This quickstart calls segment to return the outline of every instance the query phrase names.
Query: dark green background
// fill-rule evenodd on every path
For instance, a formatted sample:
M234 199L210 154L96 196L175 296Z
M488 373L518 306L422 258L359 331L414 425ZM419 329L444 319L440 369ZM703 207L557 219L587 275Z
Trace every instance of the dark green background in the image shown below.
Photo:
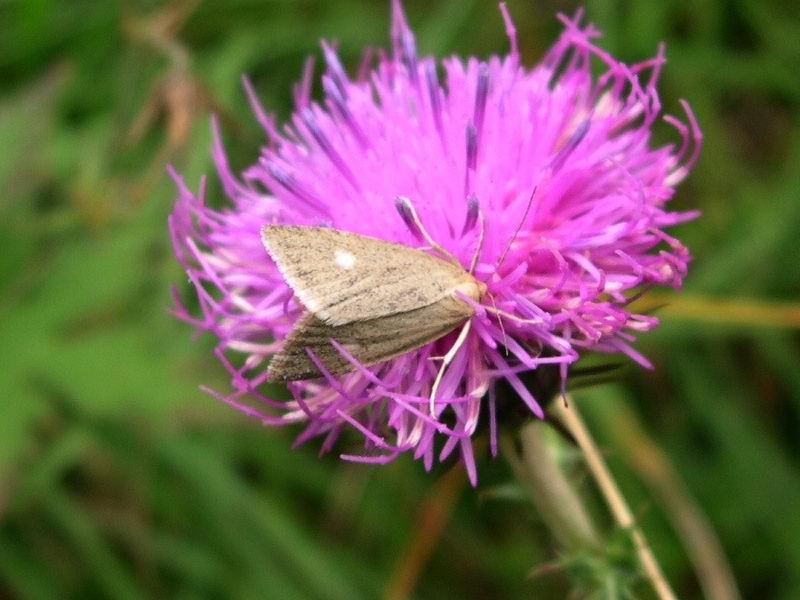
M210 173L208 115L219 112L234 165L239 169L255 159L261 135L240 87L239 74L250 73L266 106L285 119L305 55L318 54L319 37L338 39L345 64L354 69L363 46L388 44L388 1L281 0L183 3L30 0L0 3L0 498L0 597L375 598L389 590L412 544L430 545L432 554L413 584L415 598L561 598L587 577L573 562L532 578L529 571L560 557L552 535L513 482L504 460L480 459L481 486L472 491L458 475L427 474L407 457L381 469L343 464L333 456L317 459L315 443L291 451L292 430L265 430L197 390L200 382L226 389L226 375L211 354L212 338L190 342L191 329L167 315L172 282L189 298L185 277L171 255L165 223L175 192L163 164L172 161L195 187L201 173ZM702 208L703 217L676 230L696 255L684 293L663 311L664 324L637 345L658 365L654 373L627 366L615 382L580 393L577 398L679 596L702 597L682 543L665 516L670 499L649 484L628 414L663 452L717 530L745 598L800 598L800 475L798 471L800 226L800 5L791 1L625 2L603 1L590 4L588 14L604 32L603 46L628 62L651 57L661 39L669 45L661 89L665 110L679 114L678 98L687 98L696 111L707 140L698 167L679 191L676 208ZM507 50L502 23L494 1L407 1L421 53L486 55ZM527 65L538 59L559 32L554 12L575 10L571 3L510 0ZM580 465L572 467L592 512L613 538L611 520ZM418 520L424 505L444 519L442 536ZM617 597L600 584L597 597ZM219 198L219 188L212 174L209 190ZM659 125L660 140L672 133Z

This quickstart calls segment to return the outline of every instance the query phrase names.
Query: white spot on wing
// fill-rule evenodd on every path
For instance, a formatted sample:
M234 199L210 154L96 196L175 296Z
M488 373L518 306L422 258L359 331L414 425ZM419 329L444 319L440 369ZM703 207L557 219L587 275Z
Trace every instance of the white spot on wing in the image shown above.
M353 268L356 261L356 257L350 252L345 250L339 249L335 249L335 261L337 265L344 269L348 270Z

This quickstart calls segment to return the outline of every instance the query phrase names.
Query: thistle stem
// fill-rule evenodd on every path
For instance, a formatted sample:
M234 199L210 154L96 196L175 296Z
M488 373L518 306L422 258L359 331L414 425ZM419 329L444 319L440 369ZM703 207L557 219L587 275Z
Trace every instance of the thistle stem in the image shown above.
M569 401L568 406L559 402L553 403L555 416L560 420L574 438L584 455L588 467L619 526L630 531L640 563L658 596L662 600L676 600L676 597L664 575L641 530L636 524L633 514L611 474L579 413L575 402Z
M501 438L502 454L507 460L519 482L525 487L538 511L561 546L568 551L579 551L599 546L600 540L595 528L578 495L555 460L544 438L545 426L539 422L530 422L519 431L520 447L518 451L510 435L506 435Z

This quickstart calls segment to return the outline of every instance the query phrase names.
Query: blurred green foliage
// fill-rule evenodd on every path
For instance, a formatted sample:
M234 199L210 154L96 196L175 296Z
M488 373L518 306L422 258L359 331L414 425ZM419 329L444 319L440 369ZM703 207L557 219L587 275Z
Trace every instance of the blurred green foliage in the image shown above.
M219 113L234 166L243 167L255 158L261 135L240 87L240 74L250 73L266 107L286 118L293 85L321 37L337 39L346 65L356 68L363 47L387 45L389 20L388 0L188 2L18 0L0 3L0 321L0 597L375 598L389 590L414 540L429 538L432 555L412 580L414 598L564 598L581 558L560 557L545 526L513 482L504 461L481 459L481 486L470 491L458 475L427 474L407 457L381 469L342 464L334 457L317 458L315 444L291 450L292 431L265 430L198 391L200 382L226 389L226 375L211 354L212 339L190 343L190 328L169 317L171 283L189 295L183 274L171 256L165 222L175 191L163 168L173 162L194 186L202 174L211 172L208 115ZM654 373L627 366L618 383L585 389L577 397L667 574L682 599L702 597L682 539L669 524L669 497L650 485L620 415L632 416L667 457L716 529L745 598L800 598L800 472L798 468L800 389L798 322L800 197L800 5L788 1L730 0L645 3L602 0L589 5L588 14L604 32L603 46L627 61L650 57L663 39L669 56L661 87L665 110L679 113L678 97L691 101L706 135L701 161L674 201L677 208L701 208L704 217L676 231L697 256L683 298L705 298L704 310L665 310L663 326L638 344L658 365ZM421 52L489 55L508 48L496 4L469 0L406 1ZM536 60L560 31L552 14L576 9L568 2L509 0L527 64ZM611 521L589 481L580 486L608 533ZM444 509L441 539L430 532L420 506ZM762 304L795 303L766 324ZM212 198L222 195L212 174L209 183ZM618 597L611 587L597 591L598 597ZM529 577L532 568L556 564Z

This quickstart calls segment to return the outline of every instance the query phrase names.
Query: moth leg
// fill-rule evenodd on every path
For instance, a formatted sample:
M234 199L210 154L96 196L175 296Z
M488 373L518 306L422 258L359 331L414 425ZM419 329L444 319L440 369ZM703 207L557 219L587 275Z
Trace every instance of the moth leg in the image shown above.
M427 231L420 219L412 202L407 198L401 196L396 199L396 203L401 214L406 211L415 225L430 247L448 261L457 266L463 268L459 260L452 254L434 240Z
M442 364L438 372L431 390L430 399L430 414L435 417L435 397L447 367L451 363L458 351L465 342L471 326L471 319L469 319L462 328L456 341L444 357Z
M498 323L502 334L503 340L506 356L508 356L508 344L507 335L503 323L502 316L496 312L495 313L498 317ZM488 295L491 301L494 311L498 311L495 299L493 295L489 293Z
M502 316L514 322L522 324L531 325L539 325L543 324L543 319L524 319L495 307L486 307L485 305L484 309L498 316L498 318Z

